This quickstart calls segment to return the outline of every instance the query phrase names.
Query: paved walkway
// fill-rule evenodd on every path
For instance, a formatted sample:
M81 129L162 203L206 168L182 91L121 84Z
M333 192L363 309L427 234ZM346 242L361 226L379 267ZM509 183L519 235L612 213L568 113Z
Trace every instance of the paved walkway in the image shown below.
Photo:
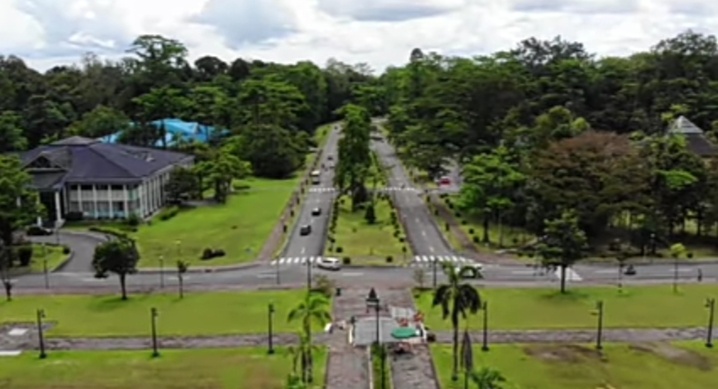
M534 330L530 331L489 331L489 344L558 343L589 343L595 341L597 333L593 330ZM699 341L705 339L706 333L705 328L667 328L665 329L605 329L603 335L604 342L630 343L640 343L682 341ZM313 337L317 344L330 346L330 363L335 363L339 371L335 372L336 376L356 382L366 378L365 354L351 352L351 357L340 357L341 352L355 349L347 346L347 331L336 331L332 334L317 334ZM161 348L174 349L259 347L267 345L267 334L249 335L182 337L160 337ZM48 349L65 350L134 350L149 349L151 345L150 336L145 337L99 338L49 338L46 342ZM0 327L0 350L32 350L38 348L38 337L35 327L30 324L18 324ZM293 334L277 334L274 338L274 344L281 347L297 343L297 337ZM437 344L451 344L451 331L437 332ZM11 328L28 330L23 335L11 336L8 332ZM471 334L474 344L480 344L483 336L479 331ZM343 384L342 389L360 386L350 386L345 380L334 384ZM400 360L401 365L414 370L408 363ZM350 368L351 372L341 369ZM428 373L422 368L422 374ZM336 355L338 359L331 360Z

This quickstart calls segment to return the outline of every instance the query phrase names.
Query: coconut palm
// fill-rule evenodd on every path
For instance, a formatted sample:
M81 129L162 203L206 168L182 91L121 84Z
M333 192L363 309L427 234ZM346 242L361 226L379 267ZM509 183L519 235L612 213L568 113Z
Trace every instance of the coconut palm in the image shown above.
M288 322L292 322L297 321L301 322L302 335L300 340L304 339L305 343L302 360L309 363L304 363L306 369L302 369L303 382L312 382L313 377L312 372L311 360L312 352L311 348L312 346L311 330L312 324L318 324L323 326L332 320L329 311L329 300L323 295L318 293L308 292L302 302L288 313Z
M313 352L317 350L318 348L310 343L308 337L304 334L300 332L298 345L289 347L288 351L292 359L292 373L288 378L288 384L293 383L293 388L306 388L306 383L311 381L311 371L313 360L312 361ZM297 372L298 366L301 370L299 373Z
M448 263L443 263L443 269L448 279L448 283L440 285L434 293L433 306L441 306L443 319L446 319L450 317L453 329L453 363L452 380L458 380L458 357L459 329L460 319L466 319L468 313L474 314L478 312L482 305L480 294L472 285L463 283L457 269L452 265Z
M472 380L476 385L477 389L502 389L502 383L506 381L502 374L498 371L487 367L482 367L479 371L473 372L472 376Z

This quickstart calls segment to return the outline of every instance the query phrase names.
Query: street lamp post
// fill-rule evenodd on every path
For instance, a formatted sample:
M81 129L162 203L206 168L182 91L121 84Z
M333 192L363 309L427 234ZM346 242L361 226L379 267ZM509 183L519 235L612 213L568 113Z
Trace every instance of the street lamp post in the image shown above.
M164 260L163 255L160 255L159 257L160 271L160 288L164 288Z
M39 347L40 351L39 358L44 360L47 356L45 349L44 335L43 326L43 319L46 317L44 309L38 309L36 313L37 317L37 324L39 343Z
M602 347L602 343L603 321L604 305L603 301L597 301L596 308L598 317L597 326L596 349L601 351Z
M385 389L385 359L384 361L385 356L384 351L380 349L381 345L379 311L380 313L380 300L375 291L372 287L366 300L367 305L368 309L373 307L375 311L376 333L376 339L375 343L380 355L381 361L381 389Z
M432 256L431 258L432 262L433 282L433 288L436 289L437 287L437 270L436 257Z
M159 357L158 345L157 334L156 322L158 315L158 311L154 306L151 310L151 328L152 344L153 350L152 357L154 358Z
M311 291L312 282L311 281L311 270L312 264L311 259L313 258L309 257L311 258L307 258L307 283L307 291Z
M489 351L488 340L488 301L484 301L482 305L483 315L483 324L482 329L483 333L482 346L482 351Z
M47 252L45 243L40 244L42 248L43 266L43 271L44 275L45 287L47 289L49 289L49 274L48 269Z
M275 309L273 303L269 303L268 308L268 354L274 354L273 341L273 316L275 312Z
M281 282L280 277L280 262L278 257L275 261L276 261L275 266L276 267L275 272L275 276L276 284L279 285L280 285Z
M715 298L707 298L705 307L709 310L709 316L707 332L706 341L705 347L709 348L713 348L713 342L712 342L714 322L715 304L716 301Z

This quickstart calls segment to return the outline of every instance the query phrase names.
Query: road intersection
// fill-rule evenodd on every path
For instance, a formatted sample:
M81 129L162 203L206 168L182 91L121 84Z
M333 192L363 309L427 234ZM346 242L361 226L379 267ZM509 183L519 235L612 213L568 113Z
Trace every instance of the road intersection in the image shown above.
M428 281L433 279L433 260L438 264L446 262L461 264L471 260L455 254L436 225L422 197L422 190L414 187L391 145L384 138L372 141L372 147L388 174L388 190L402 218L414 257L405 267L374 267L346 266L342 271L333 272L306 266L315 263L323 255L332 204L337 193L333 186L334 172L330 166L336 164L340 130L337 125L331 131L321 156L323 167L320 183L308 189L294 226L289 230L290 237L283 253L272 261L260 262L243 268L223 269L203 273L195 272L184 276L187 287L208 287L219 288L254 287L261 288L294 285L306 282L308 268L315 274L322 274L342 285L370 286L375 285L405 285L416 284L416 269L424 269ZM63 233L61 237L62 243L71 246L74 252L74 259L61 272L49 274L50 288L97 289L114 289L118 285L115 279L95 279L89 265L92 255L91 236ZM703 282L716 282L718 278L718 263L703 263L683 262L677 267L670 263L635 264L636 276L620 276L621 283L671 282L675 276L680 282L697 281L700 273ZM483 269L484 280L471 282L512 285L547 286L555 284L559 278L557 272L549 272L529 264L502 265L486 263ZM620 281L618 266L607 264L578 264L569 271L568 282L576 284L616 284ZM155 288L162 283L169 287L177 283L177 277L169 272L162 274L156 272L146 273L142 272L128 277L128 286L136 288ZM14 279L16 289L43 289L45 284L44 274L30 274ZM299 225L312 224L312 232L308 235L301 235ZM312 216L313 208L322 208L321 216ZM439 270L437 277L440 283L444 278ZM103 238L96 236L94 241L98 242Z

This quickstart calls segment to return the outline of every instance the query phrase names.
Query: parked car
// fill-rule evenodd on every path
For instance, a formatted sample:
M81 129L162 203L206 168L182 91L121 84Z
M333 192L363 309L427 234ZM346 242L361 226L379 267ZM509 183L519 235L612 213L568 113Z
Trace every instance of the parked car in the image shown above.
M303 236L309 235L311 233L312 229L310 224L305 224L300 227L300 235Z
M331 257L323 257L316 263L317 267L322 269L329 270L340 270L341 268L341 262L339 259Z
M312 209L311 214L313 216L317 216L321 215L321 208L317 207Z
M449 177L445 176L445 177L440 178L439 183L441 185L450 185L451 183L451 179Z

